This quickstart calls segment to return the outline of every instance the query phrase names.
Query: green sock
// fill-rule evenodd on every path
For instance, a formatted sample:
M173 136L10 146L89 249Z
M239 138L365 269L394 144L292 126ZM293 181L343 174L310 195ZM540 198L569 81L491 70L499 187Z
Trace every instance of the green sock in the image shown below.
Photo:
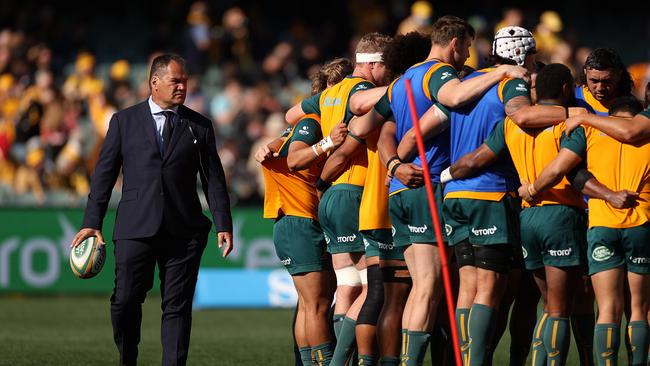
M546 350L547 358L547 363L561 366L565 364L566 359L570 343L570 328L569 319L566 317L548 317L547 324L544 328L543 337L543 343Z
M408 330L406 337L406 352L402 360L402 366L409 366L422 365L429 341L430 337L429 333L425 331L412 331Z
M588 314L579 314L571 316L571 325L578 352L580 363L581 366L593 365L593 350L594 340L595 318L595 314L590 313Z
M605 365L616 366L617 364L620 333L618 324L604 323L602 324L596 324L595 328L594 341L596 353L596 359L599 365Z
M353 353L355 349L355 331L356 321L348 317L344 317L335 349L332 358L331 364L337 366L349 365Z
M311 365L311 347L300 347L299 350L300 356L303 366L307 366Z
M465 365L469 356L469 344L468 323L469 319L470 309L466 308L456 308L456 319L458 331L458 337L462 361L464 365Z
M383 366L399 366L400 362L400 358L398 357L389 356L385 356L380 358L380 365Z
M408 330L403 328L401 330L401 337L402 343L400 353L400 358L399 356L400 362L405 357L407 349L407 345L406 340L407 342L407 336Z
M543 341L544 329L548 322L548 313L544 311L538 319L534 329L532 343L531 347L532 349L532 362L531 366L546 366L546 352Z
M333 317L333 323L334 333L337 340L339 336L344 318L345 318L345 314L334 314Z
M627 331L627 338L629 339L630 349L628 360L629 364L633 366L645 366L647 361L649 341L649 327L647 321L633 321L628 324Z
M497 314L497 310L488 306L474 303L472 306L469 317L468 332L470 340L469 353L469 365L483 365L485 359L487 348L490 344L489 339L491 332L491 327Z
M332 359L333 351L334 347L332 343L328 342L314 347L312 347L311 357L311 361L313 365L322 366L329 366Z
M374 366L375 364L375 358L369 355L361 355L361 353L358 357L358 366Z

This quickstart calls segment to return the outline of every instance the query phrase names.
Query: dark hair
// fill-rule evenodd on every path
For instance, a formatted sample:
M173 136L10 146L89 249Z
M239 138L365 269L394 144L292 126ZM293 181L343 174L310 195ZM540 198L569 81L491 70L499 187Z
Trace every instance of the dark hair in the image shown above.
M396 35L386 46L383 53L383 62L391 74L391 80L402 74L410 67L417 63L425 60L430 52L431 46L431 40L427 35L417 32L410 32L404 35Z
M337 58L324 64L316 73L312 78L311 94L313 95L322 91L328 87L328 84L333 85L339 82L348 75L352 73L354 69L352 62L346 58Z
M186 62L182 57L176 54L169 53L165 54L155 57L153 61L151 67L149 75L149 82L150 84L153 77L159 75L162 70L166 69L170 62L174 61L180 65L185 69Z
M455 16L448 15L440 18L433 24L432 28L431 39L432 43L442 46L447 46L455 37L462 41L465 41L467 37L474 38L475 36L475 30L469 23L462 19Z
M586 71L588 69L593 69L601 71L609 69L617 70L620 74L620 79L617 86L617 95L622 96L628 95L631 93L633 86L633 82L631 76L618 53L613 48L597 48L590 53L586 60L580 75L580 83L585 85L587 84Z
M646 85L645 90L644 103L644 107L647 108L650 106L650 83L649 81Z
M616 98L612 101L608 111L609 115L614 115L618 113L625 112L635 115L643 111L643 107L640 101L636 97L632 96L624 96Z
M539 73L546 65L547 64L541 61L535 61L535 72Z
M558 63L553 63L545 66L540 70L537 76L535 88L536 90L538 100L551 99L563 99L565 95L564 94L563 86L567 84L572 87L574 82L570 69L565 65Z

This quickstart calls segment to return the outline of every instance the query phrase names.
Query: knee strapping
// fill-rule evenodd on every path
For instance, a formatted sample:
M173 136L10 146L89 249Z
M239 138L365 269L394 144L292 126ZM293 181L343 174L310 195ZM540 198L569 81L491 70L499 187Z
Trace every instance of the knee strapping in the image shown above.
M470 244L468 240L465 240L454 246L454 251L459 268L469 265L471 266L475 266L475 262L474 247Z
M476 267L493 271L504 274L509 272L513 258L513 247L508 244L494 244L496 245L474 246L474 254Z
M358 271L361 283L361 285L367 285L368 283L368 273L367 268L365 268L363 269Z
M353 266L347 266L339 269L335 269L335 273L337 281L337 286L351 286L355 287L357 286L361 286L361 280L358 270Z
M378 265L372 265L367 268L368 286L366 298L357 318L357 324L363 324L376 325L380 313L383 305L384 296L383 289L382 271Z

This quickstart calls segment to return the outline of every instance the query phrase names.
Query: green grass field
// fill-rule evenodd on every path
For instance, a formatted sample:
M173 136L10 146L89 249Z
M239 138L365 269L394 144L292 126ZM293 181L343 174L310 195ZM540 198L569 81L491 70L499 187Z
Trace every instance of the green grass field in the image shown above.
M0 297L0 365L14 366L23 365L114 365L118 363L117 352L112 340L108 297L69 297ZM257 365L280 366L293 365L293 352L291 329L292 310L233 309L229 310L203 310L194 312L191 347L188 361L188 365L238 365ZM143 311L142 339L140 344L139 365L160 365L161 346L159 341L160 319L159 296L152 293L144 304ZM508 365L508 336L506 331L494 359L494 366ZM578 365L576 350L573 345L567 365ZM623 359L625 354L623 346L620 353Z

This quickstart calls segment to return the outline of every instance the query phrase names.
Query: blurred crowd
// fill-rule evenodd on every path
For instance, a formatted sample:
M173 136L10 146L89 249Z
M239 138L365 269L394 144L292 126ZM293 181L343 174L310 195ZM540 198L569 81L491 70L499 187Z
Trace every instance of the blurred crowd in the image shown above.
M393 34L414 31L427 32L434 19L444 14L435 14L433 4L427 1L401 1L402 9L373 6L350 10L361 14L349 40L331 39L328 26L317 30L299 21L286 24L286 28L264 37L254 36L249 16L241 7L232 7L215 16L206 2L198 1L191 5L186 15L183 34L169 50L176 51L186 58L190 72L186 105L213 119L220 154L234 202L238 204L260 203L263 196L263 181L252 155L258 146L278 136L285 128L284 111L310 93L310 77L322 63L336 56L350 56L349 50L344 54L332 54L331 42L347 42L342 49L349 49L364 32L377 31ZM36 35L15 27L0 28L0 204L23 204L82 205L89 190L89 180L112 114L149 96L148 75L149 64L145 60L100 59L88 49L80 49L60 67L52 66L57 49ZM478 14L467 18L477 31L468 65L477 68L485 66L485 58L491 51L491 40L495 31L503 26L518 25L534 30L540 62L562 62L578 74L591 49L581 43L565 30L561 15L551 10L536 14L534 19L517 8L504 9L501 18L490 19ZM629 65L640 97L650 75L649 63ZM149 61L168 48L149 53ZM397 21L390 21L396 15L402 14ZM120 192L119 181L115 191Z

